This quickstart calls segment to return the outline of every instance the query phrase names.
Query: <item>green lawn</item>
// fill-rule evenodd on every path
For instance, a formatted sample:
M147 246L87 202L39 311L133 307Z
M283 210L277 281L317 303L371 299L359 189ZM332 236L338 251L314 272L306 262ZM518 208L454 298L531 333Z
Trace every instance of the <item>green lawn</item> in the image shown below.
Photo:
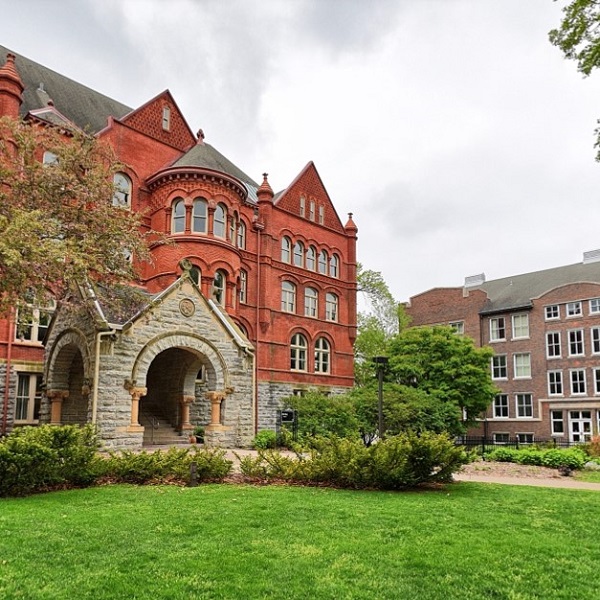
M204 485L197 488L112 486L46 494L22 499L0 500L0 598L47 599L253 599L257 598L342 599L534 599L585 599L597 597L600 584L600 498L599 492L461 483L436 491L398 493L345 491L304 487Z

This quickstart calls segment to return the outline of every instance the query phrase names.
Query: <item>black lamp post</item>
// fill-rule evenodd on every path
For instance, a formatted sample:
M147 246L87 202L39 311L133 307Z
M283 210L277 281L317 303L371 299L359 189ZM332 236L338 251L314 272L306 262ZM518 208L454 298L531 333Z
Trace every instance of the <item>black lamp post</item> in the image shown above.
M388 363L388 357L384 356L377 356L373 358L373 362L376 364L378 377L378 431L380 440L383 436L384 432L383 403L383 375Z

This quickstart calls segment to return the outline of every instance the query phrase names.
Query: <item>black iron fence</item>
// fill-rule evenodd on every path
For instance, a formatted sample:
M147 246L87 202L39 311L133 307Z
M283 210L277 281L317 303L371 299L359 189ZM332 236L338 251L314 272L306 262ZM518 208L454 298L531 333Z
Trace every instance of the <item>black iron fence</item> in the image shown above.
M530 436L517 436L500 440L491 437L479 436L461 436L456 439L456 444L464 446L468 448L477 450L483 456L495 449L500 447L517 449L525 447L554 448L569 448L581 445L581 442L571 442L567 439L547 438L536 438L532 440Z

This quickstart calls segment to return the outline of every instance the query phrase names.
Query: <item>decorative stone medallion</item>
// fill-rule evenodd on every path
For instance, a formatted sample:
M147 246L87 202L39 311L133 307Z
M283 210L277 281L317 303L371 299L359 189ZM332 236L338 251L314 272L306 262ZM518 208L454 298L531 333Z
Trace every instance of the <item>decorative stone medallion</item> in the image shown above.
M190 299L187 298L180 301L179 306L180 311L182 315L189 318L194 315L195 311L195 306L194 302Z

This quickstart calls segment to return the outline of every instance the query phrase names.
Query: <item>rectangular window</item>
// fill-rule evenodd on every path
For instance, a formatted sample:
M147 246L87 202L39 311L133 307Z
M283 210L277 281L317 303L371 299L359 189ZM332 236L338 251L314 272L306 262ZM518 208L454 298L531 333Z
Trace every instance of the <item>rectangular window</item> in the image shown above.
M567 316L568 317L582 316L582 305L581 301L577 301L573 302L569 302L566 306Z
M518 418L533 418L533 404L532 395L528 393L523 394L516 394L516 413Z
M17 393L15 405L15 423L21 424L28 423L35 423L39 421L39 417L41 400L41 390L42 376L37 374L18 374Z
M312 221L316 220L315 219L315 203L312 199L309 203L309 219Z
M45 308L38 308L26 307L17 312L17 324L15 332L16 338L21 341L39 342L40 343L44 340L51 318L54 309L53 307Z
M593 370L594 382L594 392L596 395L600 394L600 368L594 368Z
M548 393L552 396L563 395L562 371L548 371Z
M564 434L564 425L563 412L559 410L550 410L551 424L551 431L553 435L560 435Z
M509 418L509 412L508 395L504 394L497 394L494 400L493 409L493 414L494 418Z
M318 210L319 218L319 224L323 225L324 223L324 206L320 205Z
M300 199L300 215L301 217L305 217L306 205L306 201L304 196L301 196Z
M512 339L529 338L529 315L527 314L512 315Z
M530 353L515 353L514 356L514 378L527 378L531 377L531 357Z
M569 356L580 356L584 354L584 337L583 330L579 329L577 330L572 330L568 332L569 338Z
M496 355L492 357L492 379L507 379L507 359L506 355Z
M449 325L454 331L456 333L459 335L464 335L464 321L459 321L457 322L453 322L449 323Z
M504 317L490 319L490 341L500 341L506 339L505 328L505 321Z
M559 319L560 317L560 310L558 305L551 305L545 307L545 320L552 320Z
M547 358L559 358L561 355L561 349L560 332L550 332L546 334L546 342Z
M162 129L166 131L170 131L171 117L171 113L170 108L169 106L165 106L163 107L162 116Z
M600 328L596 327L591 329L591 334L592 354L600 354Z
M510 439L510 434L508 433L502 433L497 432L493 433L493 440L495 444L505 444L509 443Z
M516 437L521 444L533 444L534 442L534 434L532 433L518 433L517 432Z
M571 395L584 395L586 392L586 386L585 369L576 369L571 371L570 370L571 390Z
M590 314L600 314L600 298L593 298L595 299L590 299L589 304L589 308Z

